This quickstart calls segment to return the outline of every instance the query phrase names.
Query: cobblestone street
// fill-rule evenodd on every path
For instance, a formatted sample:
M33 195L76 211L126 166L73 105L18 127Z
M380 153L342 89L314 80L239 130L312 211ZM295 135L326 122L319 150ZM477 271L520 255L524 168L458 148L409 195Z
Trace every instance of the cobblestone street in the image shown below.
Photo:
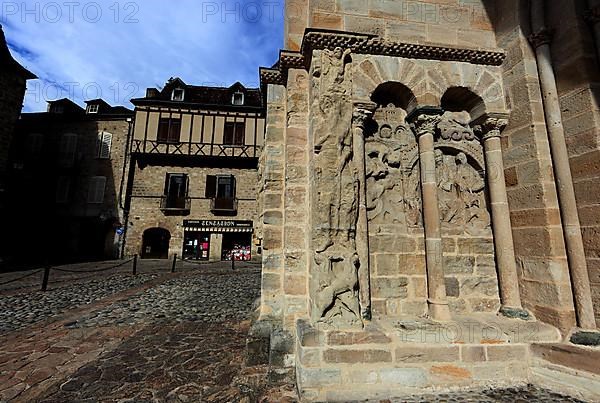
M241 264L233 271L228 263L201 265L179 262L176 273L170 273L170 263L163 261L140 262L138 276L132 276L127 265L114 270L92 273L98 267L111 268L109 263L69 267L70 272L54 272L48 292L39 292L39 279L30 277L13 283L0 294L0 316L3 341L0 347L0 402L246 402L290 402L297 401L292 383L268 384L265 368L243 368L245 341L250 324L249 317L260 288L260 270L255 264ZM392 402L580 402L536 387L406 397ZM16 274L0 275L0 284L21 276Z

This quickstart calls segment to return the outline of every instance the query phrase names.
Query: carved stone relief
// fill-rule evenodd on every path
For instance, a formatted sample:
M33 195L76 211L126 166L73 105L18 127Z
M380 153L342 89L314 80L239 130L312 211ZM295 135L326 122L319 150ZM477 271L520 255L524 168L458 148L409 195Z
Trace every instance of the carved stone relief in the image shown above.
M390 105L377 111L374 117L376 124L375 131L366 141L367 167L367 205L369 213L369 221L378 224L402 224L405 228L422 226L422 213L420 183L420 174L417 162L418 148L415 137L409 126L405 121L406 113L403 109Z
M312 217L313 227L314 269L317 280L314 298L313 319L332 325L340 326L361 324L358 291L358 271L359 261L356 246L356 227L358 216L359 183L356 169L353 164L352 104L349 99L351 84L348 65L350 52L337 49L333 51L326 50L320 53L320 59L313 69L313 98L314 168L313 172L314 186Z
M465 233L469 235L480 235L491 231L491 218L486 206L485 185L485 178L483 170L483 150L472 129L469 125L470 117L467 112L445 112L438 125L435 156L436 162L436 170L439 192L440 214L443 227L457 233Z

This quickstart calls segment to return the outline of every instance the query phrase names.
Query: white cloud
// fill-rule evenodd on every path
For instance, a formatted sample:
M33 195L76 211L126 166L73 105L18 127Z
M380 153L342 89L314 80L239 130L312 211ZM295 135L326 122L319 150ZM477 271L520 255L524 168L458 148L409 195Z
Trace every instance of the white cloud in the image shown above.
M80 2L68 7L69 2L2 2L2 21L15 58L37 75L41 80L30 82L24 111L45 111L47 99L68 97L81 104L83 100L102 96L110 104L127 104L130 98L143 95L146 87L161 85L171 76L178 76L190 84L229 85L237 80L249 85L258 85L258 66L273 64L283 41L283 3L246 1L206 2L195 0L148 0L133 2L108 0L97 2ZM261 18L256 18L256 10L260 10Z

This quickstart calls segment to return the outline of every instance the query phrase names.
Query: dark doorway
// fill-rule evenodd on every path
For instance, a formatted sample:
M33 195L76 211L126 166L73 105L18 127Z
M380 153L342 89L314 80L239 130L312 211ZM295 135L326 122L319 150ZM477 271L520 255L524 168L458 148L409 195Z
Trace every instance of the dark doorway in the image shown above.
M168 230L160 228L152 228L145 231L143 235L143 240L141 257L144 259L167 259L169 251L169 244L171 236Z

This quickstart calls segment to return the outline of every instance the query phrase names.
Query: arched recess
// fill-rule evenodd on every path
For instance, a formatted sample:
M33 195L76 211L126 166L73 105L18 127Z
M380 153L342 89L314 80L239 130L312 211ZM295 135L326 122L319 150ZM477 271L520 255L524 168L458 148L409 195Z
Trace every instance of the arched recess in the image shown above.
M451 87L446 90L441 99L441 106L444 111L453 112L467 112L471 115L471 120L476 120L486 113L486 106L484 100L478 95L466 87L454 86L456 87Z
M398 108L402 108L408 113L417 107L417 101L413 92L405 85L400 82L394 81L388 81L378 86L371 95L371 100L380 107L386 107L392 105Z
M167 259L169 252L169 246L171 235L169 231L163 228L151 228L144 231L143 236L141 256L144 259Z

